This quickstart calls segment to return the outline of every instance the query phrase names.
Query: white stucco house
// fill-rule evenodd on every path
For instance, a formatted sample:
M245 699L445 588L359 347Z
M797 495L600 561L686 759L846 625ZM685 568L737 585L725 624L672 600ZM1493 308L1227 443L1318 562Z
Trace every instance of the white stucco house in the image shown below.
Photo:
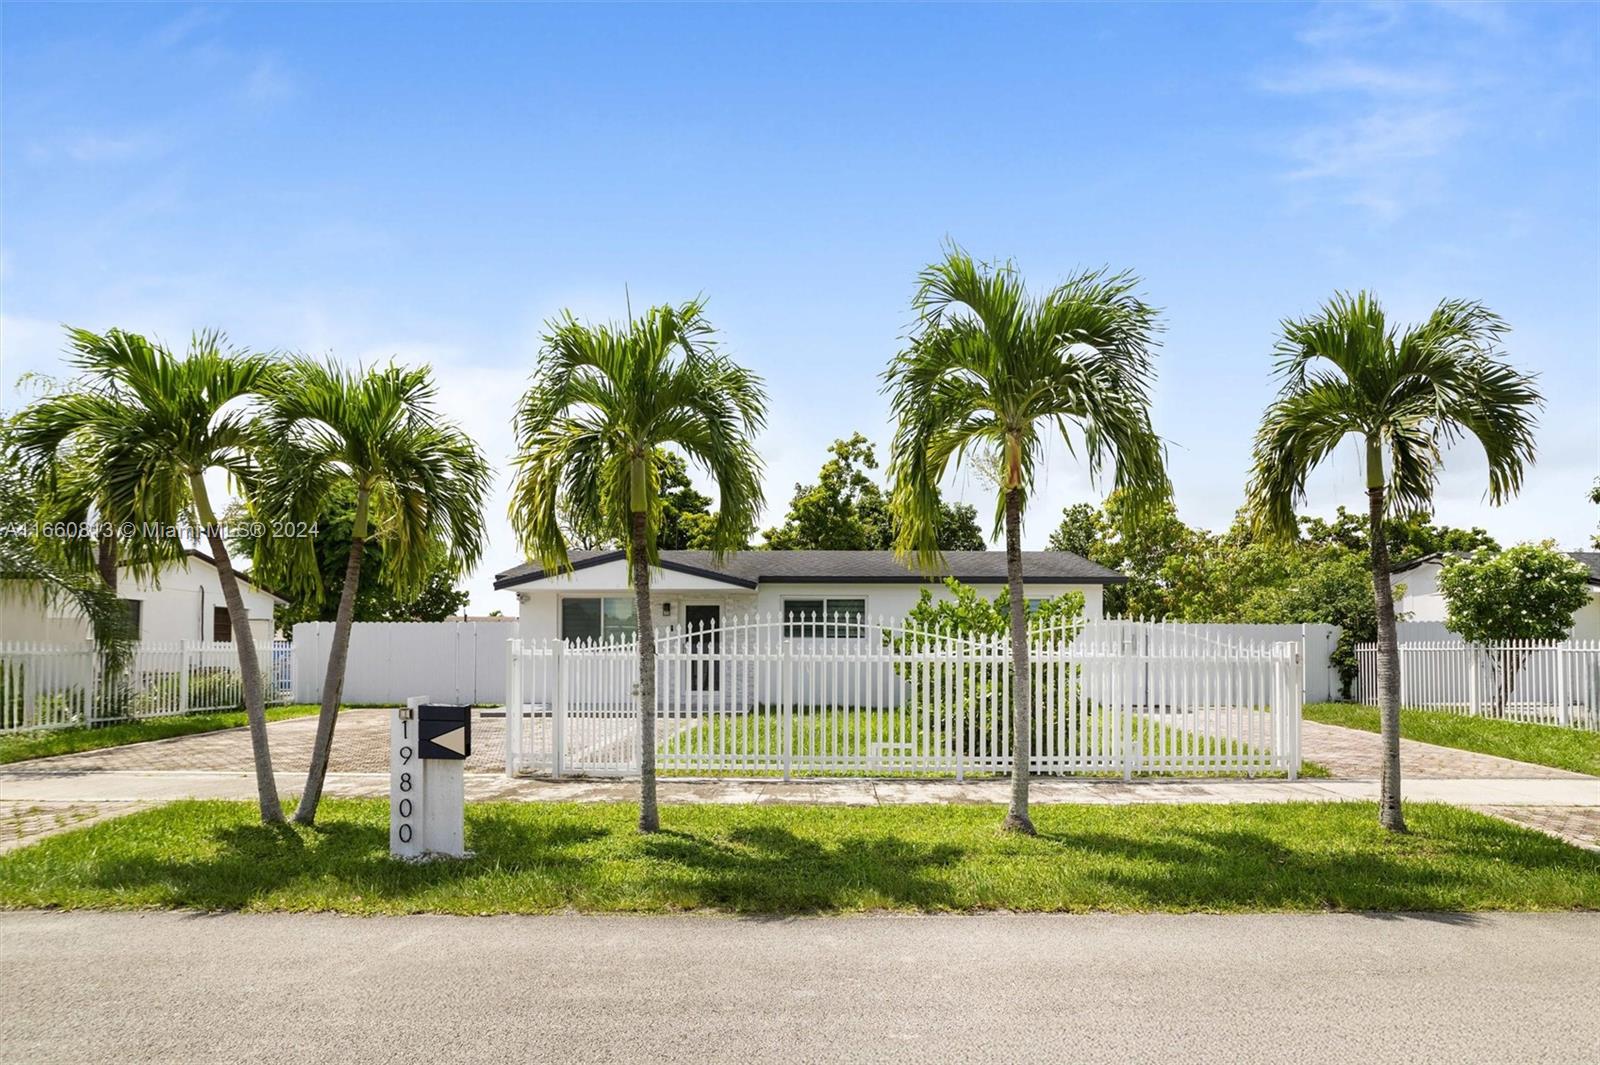
M118 594L125 601L140 642L165 643L183 640L232 642L233 634L215 561L207 553L190 549L182 562L164 566L157 577L137 576L125 569L120 575ZM75 643L90 638L89 622L76 610L63 606L46 606L14 589L0 589L0 642L20 641L53 644ZM258 645L272 641L275 606L286 601L255 583L248 575L235 570L254 639Z
M1392 569L1395 586L1405 585L1403 594L1396 597L1396 612L1411 624L1421 623L1443 626L1447 612L1445 599L1437 584L1444 558L1443 553L1432 553ZM1600 551L1568 551L1569 556L1586 566L1589 572L1590 601L1574 614L1570 638L1587 640L1600 639Z
M950 575L990 599L1005 589L1006 556L1000 551L954 551L945 553L943 573L931 577L913 570L889 551L742 551L714 563L709 551L661 551L661 566L652 576L652 608L659 627L716 627L724 621L753 616L785 620L853 617L898 622L917 602L924 588L940 599L950 595L941 582ZM496 574L495 589L514 591L518 602L519 636L525 640L574 639L591 640L625 636L634 630L635 606L625 556L621 550L573 551L571 572L555 574L532 562ZM1102 617L1104 587L1127 580L1116 572L1069 552L1029 551L1022 557L1028 598L1051 598L1072 590L1083 593L1087 619Z

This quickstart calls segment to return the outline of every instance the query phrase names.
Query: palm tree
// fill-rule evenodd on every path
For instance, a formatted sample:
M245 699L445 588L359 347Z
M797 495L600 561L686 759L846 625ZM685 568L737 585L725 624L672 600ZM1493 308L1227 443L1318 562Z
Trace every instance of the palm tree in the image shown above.
M32 455L48 455L74 438L92 454L107 512L135 521L176 529L196 519L205 532L216 566L235 639L253 750L261 818L268 823L283 821L269 752L259 660L239 587L204 479L208 470L221 469L240 481L248 477L257 439L251 401L271 391L278 364L268 356L230 349L221 333L205 332L194 335L183 358L137 335L114 329L102 336L76 328L68 332L72 361L84 374L83 388L39 400L20 419L19 440Z
M659 306L621 326L580 324L568 312L548 323L539 367L515 415L518 455L509 516L525 551L552 570L570 567L562 518L625 543L634 591L639 661L641 832L659 830L655 774L655 645L650 597L650 566L658 561L661 461L656 448L674 447L711 474L720 496L710 549L718 556L746 545L762 505L761 464L752 439L765 420L765 395L759 378L718 352L700 299L676 307Z
M995 525L1005 533L1014 682L1012 791L1004 829L1033 834L1028 805L1031 705L1021 541L1022 514L1043 462L1047 440L1058 432L1073 447L1069 431L1076 428L1091 476L1111 464L1114 486L1126 493L1132 515L1170 494L1162 444L1152 428L1149 409L1156 313L1133 293L1139 279L1127 273L1081 272L1039 297L1030 297L1013 265L976 264L962 249L951 247L943 260L922 271L914 301L920 319L907 348L893 360L883 377L897 424L890 457L891 504L898 520L897 550L931 572L938 567L939 484L951 466L969 458L995 473L999 490Z
M31 468L30 458L19 445L12 424L0 422L0 579L23 600L32 599L46 606L74 607L89 623L98 651L108 670L119 670L131 650L132 634L125 608L113 588L67 556L66 542L58 538L44 538L29 534L29 527L49 512L47 502L41 499L40 481Z
M1479 302L1442 301L1426 321L1401 332L1389 323L1376 299L1365 291L1355 296L1339 293L1312 317L1284 321L1276 352L1280 394L1266 411L1256 436L1247 502L1259 528L1282 537L1293 537L1308 475L1350 435L1362 446L1368 499L1369 557L1376 602L1381 729L1384 749L1379 822L1393 831L1405 831L1400 794L1398 649L1384 520L1387 513L1403 514L1429 510L1445 446L1469 434L1479 442L1488 460L1490 501L1497 504L1516 493L1535 452L1536 409L1543 404L1533 379L1508 366L1499 345L1509 326Z
M393 587L415 595L440 564L464 572L480 559L485 537L483 502L490 480L489 466L473 439L437 416L433 376L428 368L346 369L333 362L299 358L288 361L277 381L263 423L264 444L255 507L259 515L285 521L288 529L313 524L341 485L354 487L355 505L350 544L321 697L319 721L304 793L294 816L297 823L314 824L328 766L346 669L355 604L368 537L382 545L381 569ZM257 564L268 572L277 572L312 595L322 595L322 582L311 535L257 539Z

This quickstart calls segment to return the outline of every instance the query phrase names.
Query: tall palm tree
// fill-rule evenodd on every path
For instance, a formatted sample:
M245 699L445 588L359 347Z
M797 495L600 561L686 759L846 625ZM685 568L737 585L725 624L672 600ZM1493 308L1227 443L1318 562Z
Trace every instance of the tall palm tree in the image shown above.
M1256 436L1247 502L1260 528L1286 538L1296 534L1295 508L1304 500L1307 476L1349 436L1361 446L1367 488L1371 573L1375 592L1383 759L1380 821L1386 828L1404 832L1399 755L1399 661L1384 516L1428 510L1442 461L1442 447L1470 434L1478 441L1488 459L1490 501L1497 504L1515 493L1535 455L1536 410L1543 404L1534 380L1506 364L1500 343L1509 326L1479 302L1442 301L1427 320L1402 332L1388 323L1378 300L1364 291L1354 296L1338 293L1313 316L1284 321L1276 352L1279 396L1265 412Z
M114 329L102 336L76 328L68 332L73 364L84 374L82 388L38 401L19 422L19 440L35 456L54 453L69 439L76 439L92 453L107 511L136 522L176 528L198 521L211 548L235 640L253 750L261 818L268 823L283 820L269 753L259 660L239 586L205 481L207 471L220 468L239 481L248 477L257 440L253 402L269 392L279 367L271 357L228 348L224 336L215 332L196 333L182 358L138 335Z
M259 515L286 520L291 528L315 522L341 484L354 487L355 507L349 550L321 696L320 716L305 788L294 819L302 825L314 823L326 775L345 676L356 599L368 538L382 545L381 566L392 587L416 594L441 563L460 573L480 559L486 532L482 506L492 476L482 453L470 436L440 418L435 408L436 388L429 368L346 369L331 360L289 359L278 379L263 419L263 447L255 507ZM312 536L257 539L257 564L318 597L323 589Z
M719 352L701 299L676 306L658 306L620 326L579 324L568 312L547 324L539 368L515 415L518 454L509 516L525 551L553 570L569 567L563 516L625 544L634 590L640 675L639 680L641 788L640 831L653 832L659 829L655 773L655 646L650 598L650 566L658 562L657 541L661 513L659 448L674 447L711 474L720 498L710 549L718 556L746 545L762 505L761 466L753 438L765 420L765 395L760 379Z
M979 264L953 246L943 260L922 271L913 304L920 319L906 349L893 360L883 377L897 424L890 455L891 504L898 519L897 550L931 572L938 564L939 484L951 466L969 458L998 473L997 527L1004 526L1014 681L1012 790L1004 829L1032 834L1028 786L1032 710L1021 547L1022 515L1042 465L1048 440L1059 433L1071 449L1074 429L1092 477L1111 464L1113 485L1125 493L1131 516L1170 494L1162 444L1151 426L1149 395L1154 372L1156 312L1133 293L1139 279L1128 273L1082 272L1042 295L1030 297L1012 264Z

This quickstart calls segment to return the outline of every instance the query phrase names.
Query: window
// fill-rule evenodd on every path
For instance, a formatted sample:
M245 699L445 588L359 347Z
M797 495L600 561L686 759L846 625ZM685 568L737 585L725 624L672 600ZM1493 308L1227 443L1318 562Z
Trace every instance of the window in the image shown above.
M226 607L220 606L213 608L212 639L217 642L232 642L231 618Z
M866 601L862 598L824 598L802 599L784 599L783 614L785 635L790 637L865 638Z
M572 641L608 643L631 639L636 631L635 603L631 597L573 597L561 599L561 638Z
M135 640L141 639L142 607L142 601L133 599L122 599L121 603L126 613L126 620L131 637Z

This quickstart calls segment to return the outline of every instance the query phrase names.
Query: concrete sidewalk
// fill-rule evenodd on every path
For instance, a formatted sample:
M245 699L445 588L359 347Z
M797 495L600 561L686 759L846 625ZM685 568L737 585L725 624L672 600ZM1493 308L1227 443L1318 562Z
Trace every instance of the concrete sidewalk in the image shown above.
M718 778L710 779L664 778L657 783L662 803L865 805L933 803L1003 804L1008 800L1010 782L1004 779L969 781L850 778L795 780ZM1265 803L1320 801L1375 801L1379 786L1377 780L1253 780L1249 779L1113 780L1038 778L1031 783L1031 800L1038 804ZM146 802L182 799L254 799L254 776L248 772L76 771L25 763L0 769L0 798L19 801ZM1568 778L1419 779L1404 782L1406 800L1470 805L1600 807L1600 778L1575 776ZM633 801L637 796L637 781L513 779L482 773L465 775L469 801L586 802ZM326 793L346 797L386 797L390 786L387 773L329 773ZM277 777L281 794L297 795L304 778L284 772Z

